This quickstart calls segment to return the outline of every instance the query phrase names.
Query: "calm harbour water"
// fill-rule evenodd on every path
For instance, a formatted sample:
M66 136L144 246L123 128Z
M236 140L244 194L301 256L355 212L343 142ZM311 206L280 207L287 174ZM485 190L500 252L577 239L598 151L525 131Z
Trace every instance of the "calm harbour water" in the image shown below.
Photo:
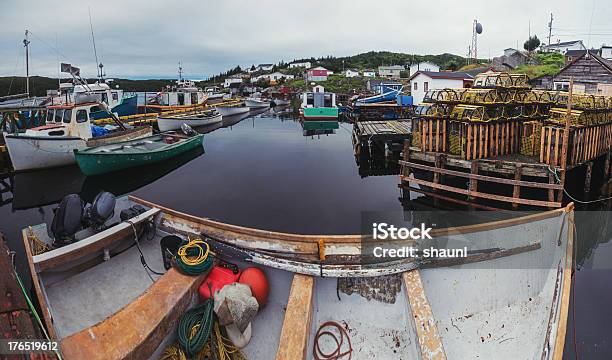
M351 125L341 123L335 134L304 136L300 123L294 119L277 117L272 110L256 116L224 119L224 123L205 135L204 150L191 152L169 162L150 167L94 178L85 178L76 167L17 174L3 180L2 205L0 209L0 228L7 238L9 246L17 252L17 265L21 274L27 274L21 241L21 229L32 224L52 221L54 205L67 193L78 193L89 202L102 189L118 194L132 194L177 210L235 224L273 230L301 233L336 234L360 233L362 211L401 211L402 207L397 175L362 177L354 156L351 141ZM578 260L580 267L575 276L574 299L571 303L565 354L567 359L574 359L574 348L578 349L579 359L612 359L612 288L610 284L612 251L609 213L598 212L599 220L588 212L580 212L577 216L579 238Z

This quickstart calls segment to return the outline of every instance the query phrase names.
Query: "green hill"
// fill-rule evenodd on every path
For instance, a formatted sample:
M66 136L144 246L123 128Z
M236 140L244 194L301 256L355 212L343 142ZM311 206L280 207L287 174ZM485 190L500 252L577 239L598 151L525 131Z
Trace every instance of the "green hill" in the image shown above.
M171 84L173 80L158 79L144 80L114 79L110 86L117 86L125 91L130 92L137 92L148 91L155 92L159 91L167 85ZM25 77L0 77L0 96L23 93L26 91L26 82ZM53 78L36 76L30 77L30 93L34 96L45 96L47 90L58 88L58 82L57 78ZM90 83L95 82L97 79L86 79Z

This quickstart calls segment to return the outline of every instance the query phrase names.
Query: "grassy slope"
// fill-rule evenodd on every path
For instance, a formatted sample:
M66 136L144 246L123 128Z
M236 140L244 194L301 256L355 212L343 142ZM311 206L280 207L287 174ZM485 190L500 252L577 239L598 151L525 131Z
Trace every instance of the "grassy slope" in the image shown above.
M338 74L330 75L327 80L315 83L324 87L326 91L338 93L348 93L354 89L364 89L367 80L360 77L348 78ZM286 85L291 87L296 90L307 90L312 87L310 83L306 83L304 79L296 79L286 83Z
M564 66L564 57L562 54L552 53L539 53L534 55L535 59L538 61L539 65L521 65L512 72L526 74L532 79L540 76L547 75L554 75L558 73L560 69Z

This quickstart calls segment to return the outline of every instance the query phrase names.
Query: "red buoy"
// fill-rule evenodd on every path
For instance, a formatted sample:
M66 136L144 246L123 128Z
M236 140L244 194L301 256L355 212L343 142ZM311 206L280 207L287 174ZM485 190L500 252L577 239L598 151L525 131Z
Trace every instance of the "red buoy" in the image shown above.
M238 282L242 284L248 285L251 289L253 295L256 299L260 307L264 307L267 302L269 293L269 285L266 277L264 272L258 268L252 267L243 270L239 278Z

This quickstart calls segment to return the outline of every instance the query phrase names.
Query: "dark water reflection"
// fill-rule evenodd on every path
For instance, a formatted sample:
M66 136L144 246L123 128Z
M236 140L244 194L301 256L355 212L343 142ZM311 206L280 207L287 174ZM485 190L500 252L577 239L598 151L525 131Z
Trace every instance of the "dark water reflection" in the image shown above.
M101 189L118 195L132 194L178 210L235 224L273 230L302 233L335 234L359 233L362 211L398 211L402 209L397 174L399 169L393 162L354 156L351 140L351 125L340 123L338 130L306 131L294 118L268 111L255 116L250 115L224 119L223 123L197 130L205 133L204 150L199 149L164 163L102 176L87 178L75 167L12 175L0 181L0 228L7 237L10 248L18 252L17 263L20 273L27 274L21 241L21 229L33 224L52 221L54 204L68 193L80 193L83 198L90 201ZM575 346L581 359L612 359L612 285L612 256L610 212L580 212L576 215L578 227L577 259L580 270L576 272L567 335L565 358L573 360ZM577 321L571 315L575 312Z

